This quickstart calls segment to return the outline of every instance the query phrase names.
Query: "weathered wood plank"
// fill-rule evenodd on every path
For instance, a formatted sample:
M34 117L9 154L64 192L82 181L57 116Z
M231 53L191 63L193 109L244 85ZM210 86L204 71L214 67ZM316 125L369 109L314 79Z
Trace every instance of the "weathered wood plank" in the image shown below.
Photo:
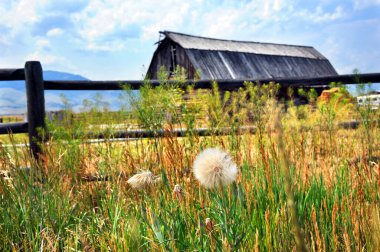
M176 129L171 131L165 130L159 130L155 131L145 130L142 129L140 130L117 131L111 132L106 132L108 131L100 132L82 132L74 136L74 138L102 139L113 138L141 138L162 137L171 136L181 137L185 137L188 133L188 131L184 129ZM221 128L214 132L210 129L206 128L198 128L193 130L192 133L199 136L222 135L226 135L231 134L233 129L228 127L226 128ZM248 132L255 133L256 128L252 126L242 126L237 130L241 133Z
M24 69L0 69L0 81L4 81L21 80L25 80L25 76ZM1 86L1 82L0 84Z
M290 86L294 88L308 87L321 88L326 88L332 82L340 82L344 84L372 83L376 83L380 82L380 73L368 73L357 75L356 74L346 75L330 76L314 78L279 78L255 80L247 80L257 83L265 83L274 82L279 83L285 88ZM120 80L118 81L45 81L44 86L46 90L122 90L124 84L128 84L130 88L135 90L140 88L143 85L144 81L132 80ZM245 80L218 80L218 85L221 90L233 90L244 86ZM194 88L199 89L209 89L213 80L203 80L195 82ZM158 80L152 80L148 82L153 86L156 86L160 84ZM194 81L190 80L181 86L183 89L186 85L194 83Z
M0 134L5 134L14 133L12 134L21 133L27 133L28 131L28 123L26 122L20 122L16 123L1 123L0 126Z
M131 89L139 89L142 85L144 81L44 81L44 86L45 90L123 90L123 87L127 82ZM160 83L152 81L153 85L156 83L157 85Z
M184 129L175 129L171 131L163 130L151 131L143 129L138 130L118 131L109 132L107 131L99 132L80 132L73 136L74 138L79 139L83 138L88 139L120 139L149 138L156 137L158 138L170 136L181 137L186 137L189 132ZM194 135L203 136L219 135L219 136L231 134L234 130L239 134L246 134L244 133L255 134L256 132L256 126L242 126L237 129L231 129L233 128L227 127L221 128L216 131L208 128L197 128L191 131ZM339 128L350 129L357 129L362 122L364 121L360 120L355 120L351 121L347 121L338 123L335 125ZM328 129L319 128L301 127L304 130L315 130L324 131ZM380 128L380 120L375 121L370 122Z
M132 130L126 131L104 132L82 132L74 136L74 138L102 139L109 138L144 138L161 137L172 136L181 137L185 137L189 132L183 129L176 129L171 131L163 130L152 131L146 130ZM226 135L231 134L233 129L227 127L225 128L221 128L214 132L210 129L206 128L198 128L193 130L192 133L199 136L222 135ZM254 134L257 128L253 126L243 126L238 128L238 133L244 133L248 132Z
M25 74L26 84L27 102L28 126L29 139L30 145L30 149L33 156L38 159L42 151L41 144L45 141L43 133L41 136L41 130L46 130L45 123L45 111L44 88L43 75L42 68L40 62L34 61L30 61L25 63Z

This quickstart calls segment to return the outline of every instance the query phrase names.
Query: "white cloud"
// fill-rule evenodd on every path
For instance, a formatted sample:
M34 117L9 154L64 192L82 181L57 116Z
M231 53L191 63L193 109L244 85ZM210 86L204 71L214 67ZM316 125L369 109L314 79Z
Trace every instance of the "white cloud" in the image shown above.
M380 4L380 0L353 0L354 5L354 9L356 10L360 10L368 8L374 6L379 6Z
M199 6L195 9L194 6L190 6L191 11L190 16L191 25L187 26L197 27L194 34L200 34L204 36L211 36L222 38L239 39L248 39L257 31L271 25L271 29L278 26L278 22L288 20L293 10L293 0L269 0L264 2L254 1L250 1L246 3L238 3L233 1L229 2L227 1L215 6L210 6L210 8Z
M203 27L202 32L203 36L218 37L220 38L232 36L237 30L245 30L247 23L243 22L239 12L239 10L223 10L224 15L220 15L220 9L215 11L211 11L203 16L203 22L208 24L207 27Z
M0 88L0 114L4 115L9 114L20 114L25 112L26 110L26 96L25 92L20 91L13 88Z
M42 50L46 48L49 48L51 45L49 40L47 39L41 38L37 40L36 41L36 47L38 50Z
M12 35L16 35L17 33L22 32L25 28L29 27L38 21L39 17L38 12L38 8L44 5L48 0L21 0L17 1L12 1L7 9L4 5L0 10L0 23L1 23L12 29Z
M45 34L49 37L53 37L60 36L64 33L62 29L58 28L54 28L52 29L51 29Z
M296 12L295 15L303 19L313 23L326 23L334 21L340 19L344 18L346 16L343 7L339 5L335 8L333 12L326 12L324 11L322 5L318 5L313 11L307 10L309 9L304 9Z
M25 105L26 103L26 96L25 92L20 91L13 88L0 88L0 106L11 106L16 105L14 106L21 105Z
M110 41L99 43L98 43L95 41L88 41L86 46L85 49L86 50L96 52L112 52L121 50L124 48L124 44L123 42L119 40L114 40L116 41Z
M273 8L275 11L279 11L283 8L284 4L287 4L282 0L275 0L273 4Z
M175 0L163 1L158 4L153 4L148 0L135 1L115 0L106 2L98 0L92 0L83 11L74 15L74 18L79 36L88 50L103 50L107 51L117 44L116 49L122 49L121 44L125 44L128 39L139 37L146 40L157 38L159 29L177 29L181 26L189 11L190 4L180 0ZM114 42L110 43L111 39Z
M56 68L67 69L74 68L70 62L64 57L55 55L48 52L44 50L40 50L32 53L26 56L23 61L25 62L28 61L40 61L44 68Z
M55 93L51 93L51 91L49 92L45 92L44 99L45 97L45 106L46 110L58 110L63 109L64 105L61 96Z

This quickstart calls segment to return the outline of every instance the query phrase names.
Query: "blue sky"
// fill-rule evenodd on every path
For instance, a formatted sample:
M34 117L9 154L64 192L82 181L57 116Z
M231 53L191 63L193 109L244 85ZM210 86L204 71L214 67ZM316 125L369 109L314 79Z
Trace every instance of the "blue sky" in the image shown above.
M380 72L380 0L348 0L344 1L314 0L309 1L295 0L240 1L192 0L163 0L159 1L145 0L64 0L60 1L50 0L5 0L0 2L0 68L21 68L26 60L40 60L45 70L64 71L82 75L94 80L140 79L148 67L158 39L160 30L168 30L197 35L229 39L292 44L313 46L328 58L340 74L352 73L353 68L357 68L362 72Z

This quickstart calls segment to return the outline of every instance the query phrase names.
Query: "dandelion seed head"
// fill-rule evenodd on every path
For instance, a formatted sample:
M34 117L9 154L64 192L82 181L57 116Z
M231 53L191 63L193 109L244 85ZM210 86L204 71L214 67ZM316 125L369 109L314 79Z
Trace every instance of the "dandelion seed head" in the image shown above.
M196 158L193 166L193 170L195 177L201 184L207 188L212 188L229 185L231 183L235 180L238 172L237 167L230 156L225 152L217 148L209 148L200 153Z
M173 196L179 200L182 200L182 187L180 185L176 184L173 190Z
M127 182L133 189L137 189L139 190L147 188L152 186L161 180L160 179L159 177L154 175L152 172L148 171L143 171L141 172L136 174L130 178L129 178Z
M173 192L180 193L182 192L182 189L180 185L176 184L174 187Z

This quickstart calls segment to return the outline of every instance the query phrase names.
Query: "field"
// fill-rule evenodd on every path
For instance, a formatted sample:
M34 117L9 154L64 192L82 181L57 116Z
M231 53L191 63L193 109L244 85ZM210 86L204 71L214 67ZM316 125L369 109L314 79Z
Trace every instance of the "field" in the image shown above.
M49 144L44 146L44 153L39 160L32 160L25 148L0 147L0 166L4 176L0 183L0 247L2 251L295 251L377 251L380 247L380 162L379 111L365 106L357 107L342 86L325 101L317 100L313 92L298 91L310 100L308 105L294 106L292 101L279 103L274 100L279 87L273 84L256 87L247 82L246 87L236 92L219 94L216 84L211 92L198 92L189 88L185 94L178 89L164 85L156 88L146 87L142 88L140 97L131 99L133 121L141 128L154 132L165 128L167 136L112 142L109 138L100 143L89 143L86 138L76 139L72 137L75 133L111 122L117 124L125 123L122 112L109 118L102 108L88 109L87 115L76 122L49 123ZM193 170L194 161L203 150L215 147L227 152L238 169L237 179L226 186L207 188L195 178ZM140 172L149 170L157 176L156 182L139 190L133 189L127 179ZM342 121L361 120L361 124L356 129L345 129L339 126ZM172 128L184 128L188 136L180 138L170 133ZM211 135L206 137L197 135L195 129L206 126L210 129ZM239 130L242 125L255 127L255 133ZM225 126L231 129L230 134L222 136L218 134ZM15 145L15 138L0 140ZM94 114L103 115L102 119L92 120ZM29 166L33 169L18 169Z

